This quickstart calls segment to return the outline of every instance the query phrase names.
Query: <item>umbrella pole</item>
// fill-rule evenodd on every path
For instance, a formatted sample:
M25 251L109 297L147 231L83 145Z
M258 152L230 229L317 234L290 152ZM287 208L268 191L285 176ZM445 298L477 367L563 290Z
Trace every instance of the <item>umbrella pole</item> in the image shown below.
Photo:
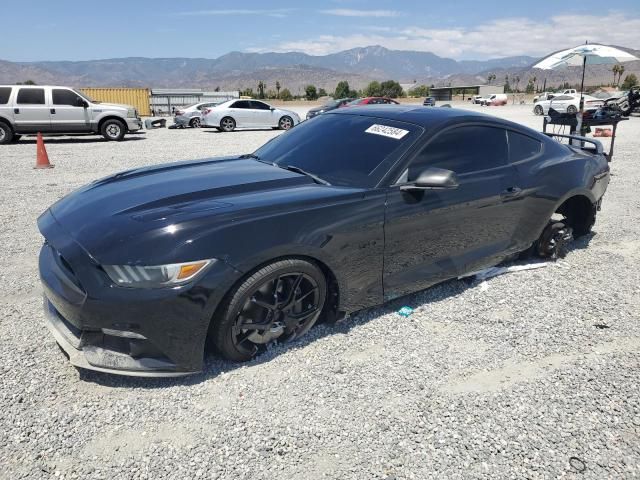
M586 54L583 59L583 69L581 82L580 93L579 110L577 118L577 135L582 135L582 121L584 106L583 91L587 57L586 58Z

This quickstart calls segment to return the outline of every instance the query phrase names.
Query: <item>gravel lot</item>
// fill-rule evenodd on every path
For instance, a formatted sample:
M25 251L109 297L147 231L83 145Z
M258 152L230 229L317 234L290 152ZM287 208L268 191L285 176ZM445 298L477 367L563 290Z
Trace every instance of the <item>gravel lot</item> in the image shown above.
M34 170L35 139L0 148L0 222L0 409L0 478L61 478L378 479L475 478L630 478L640 476L640 221L639 181L640 117L620 125L612 179L592 237L577 242L565 260L541 269L508 274L480 284L457 280L356 315L336 326L320 325L298 342L274 349L242 367L210 357L204 374L179 380L131 379L78 371L70 366L45 328L36 258L42 241L35 224L37 216L57 199L89 181L120 170L169 161L248 152L279 133L271 131L247 131L228 134L197 130L154 130L115 144L95 138L53 138L46 141L54 170ZM541 129L542 119L531 114L531 106L509 106L484 110ZM416 310L406 319L395 313L403 304Z

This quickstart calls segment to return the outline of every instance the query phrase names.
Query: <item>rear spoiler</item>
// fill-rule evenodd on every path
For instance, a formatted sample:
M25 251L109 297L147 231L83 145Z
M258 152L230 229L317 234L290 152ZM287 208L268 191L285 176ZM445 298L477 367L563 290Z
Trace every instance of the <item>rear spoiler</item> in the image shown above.
M579 142L579 145L581 145L585 142L594 145L597 154L604 154L603 146L600 141L585 137L576 135L569 135L546 132L544 134L551 138L556 137L565 138ZM591 148L578 147L591 152L594 150ZM576 145L570 145L571 146L578 146Z

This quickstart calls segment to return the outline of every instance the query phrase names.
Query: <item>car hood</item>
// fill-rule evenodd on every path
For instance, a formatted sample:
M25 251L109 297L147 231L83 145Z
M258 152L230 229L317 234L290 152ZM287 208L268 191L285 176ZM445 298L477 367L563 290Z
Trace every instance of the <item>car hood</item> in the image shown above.
M122 104L109 103L99 102L101 103L96 103L97 107L105 109L122 109L127 110L136 108L130 105Z
M48 238L47 225L53 223L45 216L51 216L59 226L98 262L103 264L124 263L145 263L162 261L161 251L168 258L176 258L172 253L182 245L187 245L206 229L217 229L226 223L238 221L252 214L264 214L280 205L314 197L327 195L332 188L317 184L308 177L250 159L231 158L227 158L182 162L122 172L96 181L68 195L52 206L39 220L39 226L44 236ZM149 258L150 242L156 254Z

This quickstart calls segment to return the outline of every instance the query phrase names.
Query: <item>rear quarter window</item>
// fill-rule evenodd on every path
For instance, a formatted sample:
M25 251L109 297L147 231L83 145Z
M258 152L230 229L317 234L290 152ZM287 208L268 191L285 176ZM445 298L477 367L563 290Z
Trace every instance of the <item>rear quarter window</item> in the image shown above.
M44 89L38 88L23 88L19 90L16 102L18 104L45 105L45 94Z
M507 133L508 137L509 153L509 159L511 163L522 161L533 157L539 154L542 148L542 143L535 139L526 135L514 132L509 130Z
M10 87L0 87L0 105L8 104L9 98L11 94L12 88Z

